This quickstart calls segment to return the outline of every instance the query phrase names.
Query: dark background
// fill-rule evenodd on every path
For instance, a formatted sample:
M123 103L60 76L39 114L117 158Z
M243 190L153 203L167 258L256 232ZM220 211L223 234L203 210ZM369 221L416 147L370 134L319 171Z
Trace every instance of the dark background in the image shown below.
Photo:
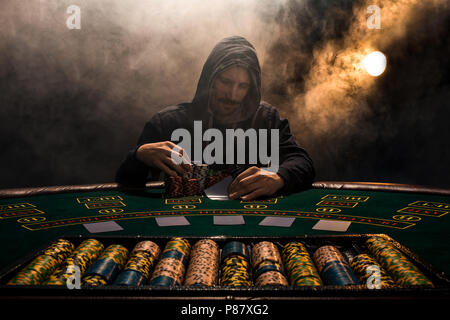
M44 0L26 1L3 0L0 5L0 188L112 182L117 168L128 150L133 147L146 121L165 106L191 100L205 59L216 42L229 35L242 35L255 44L263 70L263 99L278 107L281 114L289 119L291 127L299 142L309 152L315 163L318 180L368 181L406 183L450 188L450 162L449 17L448 1L387 1L239 0L107 1ZM361 54L375 49L384 52L389 60L384 74L374 79L355 67ZM365 7L372 4L381 6L381 29L367 29ZM81 30L69 30L66 25L68 7L72 3L81 7Z

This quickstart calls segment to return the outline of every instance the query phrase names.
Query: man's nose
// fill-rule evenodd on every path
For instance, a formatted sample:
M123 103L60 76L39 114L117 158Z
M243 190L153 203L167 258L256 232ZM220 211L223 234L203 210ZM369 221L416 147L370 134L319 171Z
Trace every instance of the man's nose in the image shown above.
M229 94L229 99L233 101L238 101L239 99L239 89L237 85L236 86L232 86L230 89Z

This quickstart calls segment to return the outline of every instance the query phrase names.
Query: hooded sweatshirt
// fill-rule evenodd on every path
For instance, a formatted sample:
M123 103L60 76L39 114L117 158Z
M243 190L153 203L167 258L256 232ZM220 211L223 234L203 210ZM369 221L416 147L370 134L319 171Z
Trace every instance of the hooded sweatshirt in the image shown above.
M226 129L270 129L279 129L279 168L277 173L284 181L284 187L278 193L288 194L308 188L311 184L315 175L312 161L305 150L299 146L290 131L288 120L281 118L276 108L261 100L261 70L255 49L244 37L234 36L223 39L215 46L204 64L194 98L191 102L168 107L157 113L146 124L135 148L129 152L116 173L116 180L119 184L134 186L143 186L149 180L158 180L160 172L156 169L151 168L136 158L136 151L142 144L166 141L170 141L173 130L185 128L194 138L194 121L201 121L203 131L209 128L217 128L224 134ZM246 96L240 106L234 111L233 115L224 120L216 116L209 103L211 87L217 75L233 66L239 66L248 70L251 84ZM234 177L253 164L231 166L231 172ZM270 151L270 134L266 145ZM203 148L210 142L201 141ZM228 165L218 165L220 170ZM249 150L248 141L245 150ZM194 140L192 144L200 142ZM226 157L224 145L224 159ZM257 166L262 166L258 161ZM235 159L237 153L235 148Z

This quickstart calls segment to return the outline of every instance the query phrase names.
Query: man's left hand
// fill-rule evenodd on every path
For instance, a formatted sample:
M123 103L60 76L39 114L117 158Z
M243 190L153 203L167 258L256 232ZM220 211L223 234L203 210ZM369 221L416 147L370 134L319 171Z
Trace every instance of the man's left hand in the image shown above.
M276 173L272 172L253 166L244 171L234 179L229 188L229 197L232 199L252 200L262 196L269 196L274 194L284 186L284 180Z

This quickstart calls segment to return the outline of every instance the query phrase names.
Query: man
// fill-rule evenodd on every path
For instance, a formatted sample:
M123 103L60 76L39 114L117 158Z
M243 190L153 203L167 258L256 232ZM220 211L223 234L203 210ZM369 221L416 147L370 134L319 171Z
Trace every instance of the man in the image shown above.
M290 132L288 120L280 118L277 110L267 103L261 101L261 71L255 48L243 37L234 36L222 40L215 46L204 65L193 101L166 108L158 113L146 124L135 149L130 152L116 174L116 182L127 185L144 185L149 178L157 179L161 171L168 175L181 175L192 169L186 163L176 164L170 156L175 149L182 156L186 156L186 151L180 148L170 141L173 130L184 128L190 132L194 133L194 121L202 121L203 129L216 128L223 132L227 129L277 129L279 133L279 167L277 173L261 168L261 164L233 166L232 174L234 179L229 188L229 198L234 199L252 200L264 196L270 196L281 193L286 194L299 191L310 186L314 177L314 170L312 162L306 151L299 147Z

